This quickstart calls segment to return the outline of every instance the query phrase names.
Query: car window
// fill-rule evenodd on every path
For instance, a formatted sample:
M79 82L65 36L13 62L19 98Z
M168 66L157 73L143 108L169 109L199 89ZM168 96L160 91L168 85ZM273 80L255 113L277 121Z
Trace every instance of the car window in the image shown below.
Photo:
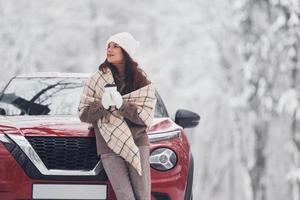
M70 77L68 78L15 78L11 81L9 83L0 97L0 108L5 110L5 115L77 115L77 111L80 99L80 96L82 92L85 78L80 78ZM155 117L167 117L167 113L164 105L158 94L156 94L158 98L155 109Z
M157 92L156 91L156 96L157 100L155 110L155 117L159 118L160 117L168 117L168 114L162 99L161 98Z

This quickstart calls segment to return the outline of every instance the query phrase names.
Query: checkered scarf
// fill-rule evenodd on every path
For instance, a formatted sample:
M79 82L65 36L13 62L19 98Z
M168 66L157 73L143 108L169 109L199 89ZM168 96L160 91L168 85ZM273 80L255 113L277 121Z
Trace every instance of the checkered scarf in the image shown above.
M107 144L110 149L114 152L119 155L132 165L137 171L139 175L142 175L140 156L139 150L137 146L134 142L132 135L128 126L122 115L116 110L112 110L106 117L100 118L97 122L97 126L100 132ZM152 83L141 88L123 96L122 97L124 101L127 101L135 104L137 107L138 116L143 120L148 127L151 125L154 114L154 109L156 100L155 95L155 89ZM114 84L114 80L111 72L108 68L106 74L99 70L86 80L83 92L81 96L79 107L79 116L83 113L84 108L88 106L93 102L97 101L101 101L102 94L104 93L104 86L107 84Z

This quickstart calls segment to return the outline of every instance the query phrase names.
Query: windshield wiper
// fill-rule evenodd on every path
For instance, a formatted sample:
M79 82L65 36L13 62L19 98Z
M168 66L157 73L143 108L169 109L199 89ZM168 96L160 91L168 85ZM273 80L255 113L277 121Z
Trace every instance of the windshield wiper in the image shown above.
M1 100L3 102L13 105L23 111L22 112L22 113L30 115L47 115L50 111L50 110L47 105L43 105L29 101L25 99L14 94L15 93L7 94L3 93Z

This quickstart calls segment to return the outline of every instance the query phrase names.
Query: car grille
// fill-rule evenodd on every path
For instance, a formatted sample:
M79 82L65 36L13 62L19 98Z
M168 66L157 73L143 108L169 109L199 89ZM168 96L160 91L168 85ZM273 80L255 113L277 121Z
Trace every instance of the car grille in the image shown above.
M26 138L32 146L43 162L48 169L73 170L92 170L96 165L99 161L99 157L97 156L96 143L94 137L87 137L83 138L79 137L74 138L72 137L26 137Z

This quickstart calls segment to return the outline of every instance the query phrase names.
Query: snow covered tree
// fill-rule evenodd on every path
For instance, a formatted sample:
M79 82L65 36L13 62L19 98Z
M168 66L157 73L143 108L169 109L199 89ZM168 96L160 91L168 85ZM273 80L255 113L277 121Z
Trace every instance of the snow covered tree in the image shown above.
M270 158L267 154L270 143L275 142L270 137L274 136L273 128L279 125L273 122L283 121L286 116L283 110L289 110L290 114L290 123L285 123L293 126L281 134L290 134L294 148L293 157L297 157L294 168L299 169L299 147L296 128L300 126L296 116L299 109L299 53L300 42L299 33L300 6L298 1L276 1L236 0L234 1L228 1L232 4L230 23L224 23L225 28L234 38L231 42L219 40L223 51L223 55L221 62L225 65L224 70L228 77L229 82L233 87L232 94L240 94L237 98L233 98L237 117L239 119L244 118L245 114L250 120L247 122L252 125L251 130L245 129L245 122L240 119L241 134L253 134L255 140L253 148L254 159L247 167L251 181L253 200L279 199L286 198L287 192L282 190L280 194L276 196L271 183L269 173L273 167L279 171L278 166L267 165L272 162ZM293 199L299 199L299 182L292 184L293 195ZM283 186L288 184L285 179L286 172L280 179ZM285 145L289 144L289 140L285 140ZM278 159L282 161L283 157ZM284 126L281 122L281 127Z

